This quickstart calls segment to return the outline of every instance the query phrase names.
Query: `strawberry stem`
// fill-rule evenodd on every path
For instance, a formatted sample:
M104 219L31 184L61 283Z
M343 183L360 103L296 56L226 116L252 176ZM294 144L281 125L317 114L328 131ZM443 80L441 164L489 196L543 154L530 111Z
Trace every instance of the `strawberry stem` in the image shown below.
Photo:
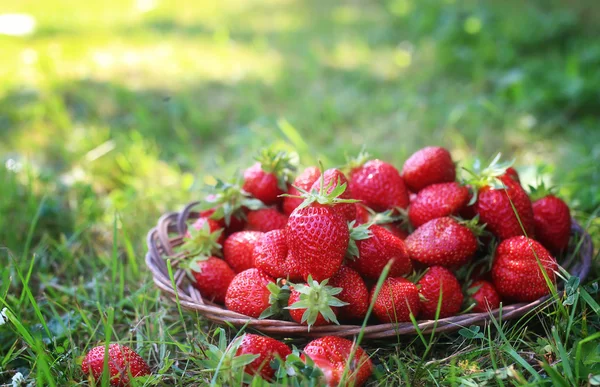
M290 310L301 309L306 309L302 316L301 323L306 322L309 330L313 326L317 319L319 314L328 322L333 322L339 325L339 323L332 307L340 307L348 305L348 303L343 302L335 296L343 291L343 288L336 287L336 288L327 285L328 279L319 282L315 280L309 275L306 284L295 284L291 285L293 289L300 294L299 301L285 308Z

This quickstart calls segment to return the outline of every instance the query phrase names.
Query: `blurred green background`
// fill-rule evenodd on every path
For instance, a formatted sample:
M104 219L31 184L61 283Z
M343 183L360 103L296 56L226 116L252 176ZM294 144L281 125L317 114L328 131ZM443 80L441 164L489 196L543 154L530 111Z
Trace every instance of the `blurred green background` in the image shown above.
M247 166L258 149L275 141L297 149L306 165L320 158L333 167L365 147L369 152L398 166L414 151L425 145L441 145L450 148L456 160L493 157L498 151L515 160L524 181L532 184L538 175L558 187L578 218L589 222L597 243L600 223L593 214L600 204L600 10L597 0L476 1L440 0L359 0L344 2L316 0L241 0L237 1L131 0L76 1L72 0L0 0L0 248L0 265L11 268L2 272L0 291L28 329L40 331L40 315L47 319L55 339L69 338L67 357L36 346L5 357L1 365L27 373L44 353L59 384L82 379L75 362L84 347L104 339L99 321L106 321L105 310L118 310L113 337L134 341L153 360L152 367L170 367L165 350L187 339L175 317L171 326L156 328L176 315L172 304L160 300L143 265L145 235L162 213L199 198L201 186L214 182L214 176L229 178ZM0 351L20 341L9 332L0 330ZM23 289L37 296L41 313ZM120 238L113 246L113 232ZM159 342L158 348L143 342Z

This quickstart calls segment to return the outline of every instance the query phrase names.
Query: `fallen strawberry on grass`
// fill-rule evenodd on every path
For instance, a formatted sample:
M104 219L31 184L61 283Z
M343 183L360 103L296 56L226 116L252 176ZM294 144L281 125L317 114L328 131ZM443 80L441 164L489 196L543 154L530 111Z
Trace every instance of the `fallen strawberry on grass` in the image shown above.
M146 376L151 374L150 368L143 358L130 348L116 343L112 343L108 345L108 353L105 345L98 346L91 349L86 355L81 365L82 371L85 374L91 379L98 382L102 380L106 364L107 375L111 386L122 387L127 387L134 378Z

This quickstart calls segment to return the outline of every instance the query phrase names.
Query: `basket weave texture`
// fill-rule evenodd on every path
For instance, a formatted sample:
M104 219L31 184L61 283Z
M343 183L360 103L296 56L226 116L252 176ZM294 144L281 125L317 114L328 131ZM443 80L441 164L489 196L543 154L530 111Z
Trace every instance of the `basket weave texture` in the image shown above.
M168 272L167 263L164 258L175 255L174 248L182 243L188 222L198 218L199 214L192 209L200 202L189 203L181 212L167 213L160 218L156 227L150 230L147 237L148 252L146 256L146 264L152 273L155 284L173 301L179 300L180 305L184 308L197 311L210 320L220 324L231 324L238 327L243 325L273 336L298 337L308 337L333 336L350 337L358 334L362 328L358 325L332 325L311 327L310 332L307 327L294 322L270 319L256 319L228 310L224 307L203 298L198 289L191 284L183 270L178 269L174 271L174 279L177 289L173 288ZM439 332L449 332L473 325L483 325L490 321L492 315L503 320L515 319L546 304L550 296L546 296L532 302L507 305L487 313L468 313L436 320L418 320L418 327L424 334L433 331ZM560 262L561 266L583 281L589 273L593 252L593 244L591 238L576 221L572 220L571 235L580 238L575 251L565 255L565 259ZM364 329L364 339L379 339L401 335L413 335L418 334L412 322L369 325Z

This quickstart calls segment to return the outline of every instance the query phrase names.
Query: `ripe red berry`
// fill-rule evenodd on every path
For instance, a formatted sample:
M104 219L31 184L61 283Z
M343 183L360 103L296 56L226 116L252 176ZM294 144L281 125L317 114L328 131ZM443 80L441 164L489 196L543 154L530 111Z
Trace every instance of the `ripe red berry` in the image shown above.
M224 303L228 287L235 276L235 272L231 268L226 261L212 256L205 259L197 259L189 266L192 268L191 273L195 280L193 284L200 292L203 298L214 301L221 304Z
M350 190L354 198L362 201L363 204L378 212L398 208L407 208L409 203L408 192L403 180L398 171L395 167L388 163L376 159L368 161L362 165L352 169L349 176L350 184Z
M108 365L110 377L110 385L113 386L125 387L129 385L130 381L130 377L136 377L150 375L151 371L147 363L134 351L128 347L114 343L109 345L108 356ZM104 364L105 352L105 345L95 347L88 352L83 361L81 366L84 374L91 374L96 381L100 381L102 377Z
M346 266L342 266L338 272L329 280L329 286L336 287L344 289L337 295L337 299L349 304L338 309L338 316L343 320L363 320L369 307L369 293L365 283L358 272Z
M468 292L472 292L470 297L475 305L471 310L472 312L481 313L490 311L498 308L501 300L494 286L490 282L483 280L479 280L470 285Z
M417 287L413 283L402 277L387 278L384 282L377 297L374 301L373 311L375 315L383 323L407 322L411 321L410 314L412 313L415 318L419 315L421 308L421 304ZM371 292L371 301L372 303L376 288L373 288Z
M237 274L255 266L253 257L255 248L259 243L264 235L264 232L252 231L242 231L231 234L225 241L223 248L223 255L225 260Z
M301 174L297 176L293 183L289 188L287 193L290 195L300 195L300 192L294 187L297 187L303 190L308 191L310 190L314 182L318 180L321 174L319 168L315 166L311 166L306 168ZM291 197L284 197L283 204L283 212L289 216L293 211L297 207L303 202L303 198Z
M371 235L366 239L356 241L359 253L358 257L348 263L349 266L359 272L363 277L368 279L377 280L381 274L384 268L390 260L394 261L389 271L388 276L393 277L399 277L407 274L412 271L412 264L403 241L386 229L377 225L371 225L368 229Z
M267 286L275 281L265 273L255 268L252 268L237 274L233 279L227 291L225 302L227 309L255 318L259 317L263 311L270 307L270 297L271 293Z
M522 302L530 302L550 293L549 287L542 271L543 267L550 282L554 285L556 278L557 263L555 259L541 244L534 240L523 236L519 236L503 240L497 247L492 268L493 283L501 297L506 300Z
M326 336L309 342L304 349L302 357L309 356L318 368L322 371L325 384L319 384L332 387L339 386L342 377L347 367L347 363L350 356L354 351L354 355L350 364L349 364L346 381L349 385L357 387L363 386L371 375L373 371L373 364L369 357L360 346L354 350L355 345L352 341L340 337Z
M468 188L455 182L449 182L429 185L421 190L414 201L411 201L408 212L410 221L413 227L417 228L429 221L433 219L452 215L456 215L467 205L469 198L469 193Z
M553 195L549 195L538 200L533 203L533 212L536 235L536 238L548 249L554 252L559 252L565 250L568 246L571 228L571 217L569 208L565 202Z
M470 229L451 218L447 217L434 219L424 224L407 237L405 241L405 245L408 251L410 258L426 265L431 266L458 267L467 263L473 256L477 249L477 239Z
M267 381L271 381L275 375L275 371L271 366L271 362L278 358L284 362L286 357L292 353L289 347L285 344L273 338L251 334L246 334L241 338L241 342L236 352L236 356L251 354L261 355L249 364L245 366L245 372L250 375L254 375L258 374Z
M422 296L421 303L421 317L425 319L434 319L439 305L439 319L456 315L460 310L464 299L460 284L452 272L445 268L438 266L432 266L416 284L420 287L419 291Z
M418 192L422 189L430 185L438 183L451 182L455 180L456 176L455 166L449 151L441 147L426 147L419 150L409 157L405 162L402 171L402 176L408 188L414 192Z
M248 212L247 217L246 230L253 231L268 232L273 230L285 228L287 221L287 216L280 212L275 208L265 208Z

